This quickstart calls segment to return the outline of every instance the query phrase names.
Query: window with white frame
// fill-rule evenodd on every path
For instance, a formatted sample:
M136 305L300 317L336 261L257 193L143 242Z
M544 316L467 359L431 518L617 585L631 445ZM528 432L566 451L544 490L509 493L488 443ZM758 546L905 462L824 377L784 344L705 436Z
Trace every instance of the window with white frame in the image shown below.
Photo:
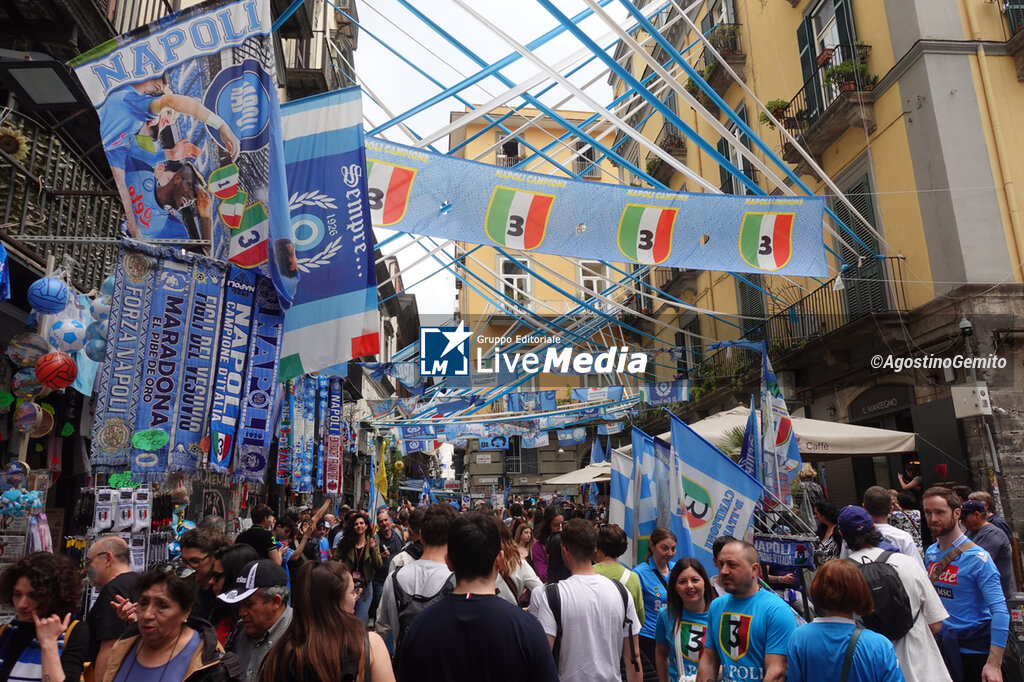
M518 138L509 137L505 131L498 130L496 133L496 142L498 143L497 158L497 165L504 167L512 167L519 163L522 159L522 146Z
M596 177L600 175L599 168L595 162L596 158L594 148L582 140L574 142L573 171L577 176L584 177Z
M507 258L500 257L498 262L499 286L504 295L515 301L525 302L530 291L530 274L521 265Z
M584 301L595 297L594 295L607 289L610 285L608 277L607 266L600 262L587 260L580 260L579 267L581 291L581 297Z

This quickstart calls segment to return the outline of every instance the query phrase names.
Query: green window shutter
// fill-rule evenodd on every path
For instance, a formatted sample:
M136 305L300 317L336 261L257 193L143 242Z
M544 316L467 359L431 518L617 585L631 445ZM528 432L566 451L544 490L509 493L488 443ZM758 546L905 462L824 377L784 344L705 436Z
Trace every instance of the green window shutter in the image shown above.
M813 122L820 116L822 109L820 86L820 74L816 60L817 52L811 19L808 15L798 27L797 34L799 56L805 87L805 92L808 122ZM813 77L814 81L808 84Z
M762 287L762 275L755 273L742 275L748 282L737 279L739 309L739 313L743 317L744 337L755 340L763 338L763 319L765 315L765 308L761 290L757 287Z
M833 0L836 17L836 23L839 35L839 43L845 45L856 45L856 32L852 12L852 5L851 0Z
M843 246L838 250L849 267L843 274L847 312L851 321L871 312L888 309L883 264L874 256L879 250L878 240L868 227L855 217L845 204L836 203L835 212L839 218L867 248L858 243L847 233L843 238L853 249ZM866 174L846 189L845 193L850 202L874 229L877 225L869 180Z
M701 20L700 27L701 33L706 36L708 32L713 26L713 17L711 13L711 9L709 6L708 10Z
M727 159L729 158L729 142L722 136L716 146L717 150L721 155ZM720 187L724 187L731 180L732 176L730 172L725 167L720 165Z

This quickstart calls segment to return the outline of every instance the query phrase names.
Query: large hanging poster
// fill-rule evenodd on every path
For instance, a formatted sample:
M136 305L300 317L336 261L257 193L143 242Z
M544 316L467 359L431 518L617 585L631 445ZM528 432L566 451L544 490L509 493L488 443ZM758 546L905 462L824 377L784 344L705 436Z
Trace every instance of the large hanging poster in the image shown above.
M366 136L369 207L373 225L415 234L564 256L707 270L817 276L827 275L823 231L824 198L815 196L740 196L672 192L583 181L514 170L434 153Z
M292 300L299 275L290 227L269 0L210 0L119 36L77 57L70 63L99 114L101 138L127 216L125 228L132 238L165 243L210 243L209 255L270 277L284 306Z

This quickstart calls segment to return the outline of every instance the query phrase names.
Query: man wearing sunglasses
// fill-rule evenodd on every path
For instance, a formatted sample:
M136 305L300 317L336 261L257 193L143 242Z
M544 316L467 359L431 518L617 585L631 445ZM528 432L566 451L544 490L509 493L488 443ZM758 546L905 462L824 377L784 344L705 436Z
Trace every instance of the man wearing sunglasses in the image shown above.
M134 602L138 598L134 588L140 576L130 569L129 547L122 538L115 536L105 536L95 540L86 552L84 568L90 584L100 590L98 597L86 618L90 639L88 658L95 670L104 671L112 645L122 635L126 623L118 617L114 601L119 596Z
M216 602L216 598L210 586L215 553L221 548L231 544L227 536L221 532L205 528L187 530L179 540L181 549L180 556L181 564L193 570L199 597L193 615L203 619L208 619L211 611Z

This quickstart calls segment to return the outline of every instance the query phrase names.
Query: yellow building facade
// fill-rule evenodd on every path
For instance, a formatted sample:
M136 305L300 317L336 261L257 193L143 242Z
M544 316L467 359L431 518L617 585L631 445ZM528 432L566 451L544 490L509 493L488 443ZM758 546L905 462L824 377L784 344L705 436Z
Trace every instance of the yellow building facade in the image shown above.
M1016 123L1024 98L1024 4L968 0L710 0L691 18L742 81L740 85L699 41L698 33L672 9L654 21L668 41L683 54L708 84L798 176L812 193L827 196L829 209L851 229L849 235L830 219L822 237L830 251L830 279L817 279L663 269L653 274L654 284L671 295L718 315L693 315L654 296L656 313L675 326L692 328L698 343L688 355L692 399L683 416L692 420L748 400L759 380L759 358L706 351L709 340L766 339L791 410L804 416L918 432L919 456L824 460L834 500L855 503L868 485L893 486L906 465L918 461L926 484L957 481L984 490L999 482L1006 514L1024 518L1022 448L1012 434L1019 429L1023 379L1014 381L1013 368L1023 363L1012 341L1020 324L1024 247L1020 184L1024 175L1024 133ZM742 170L768 194L805 193L793 179L777 188L690 104L682 93L689 92L777 175L785 175L686 74L676 70L677 89L663 89L658 96L688 127ZM734 195L747 191L684 131L648 105L630 118L647 137L714 186ZM874 355L920 358L990 355L1005 360L1005 368L928 367L907 372L872 366ZM675 190L702 191L698 182L658 165L649 151L630 140L620 147L624 157ZM983 381L996 411L961 417L954 403L959 387ZM621 44L614 57L638 79L651 74L650 64ZM846 205L800 155L792 141L803 147L849 201ZM659 46L647 51L661 65L671 54ZM623 78L611 77L616 96L630 90ZM755 99L768 105L779 124L772 125ZM622 182L641 180L620 167Z

